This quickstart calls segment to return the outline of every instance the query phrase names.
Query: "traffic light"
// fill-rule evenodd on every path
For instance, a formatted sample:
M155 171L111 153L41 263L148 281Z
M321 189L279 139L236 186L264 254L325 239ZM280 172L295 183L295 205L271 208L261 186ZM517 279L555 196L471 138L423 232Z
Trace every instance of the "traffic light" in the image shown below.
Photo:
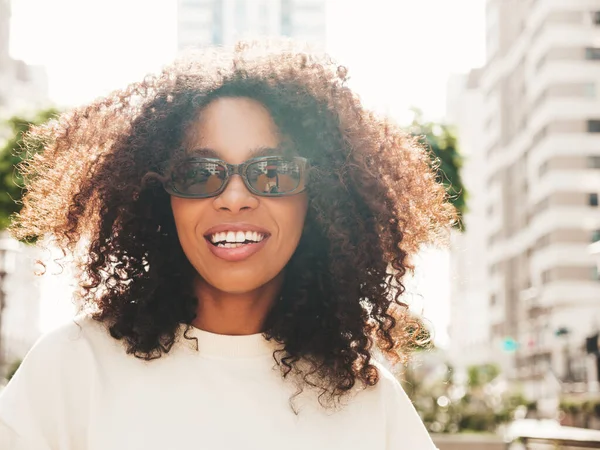
M505 337L503 341L502 342L502 347L504 351L510 353L514 352L519 348L519 344L516 340L511 337Z

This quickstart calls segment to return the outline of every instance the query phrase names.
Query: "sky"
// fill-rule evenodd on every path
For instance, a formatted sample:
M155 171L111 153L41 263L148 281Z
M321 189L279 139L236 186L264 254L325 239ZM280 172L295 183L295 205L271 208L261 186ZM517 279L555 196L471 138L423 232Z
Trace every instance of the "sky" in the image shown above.
M465 72L485 62L484 0L329 0L327 22L327 49L338 62L349 68L350 84L368 107L390 115L402 123L409 121L411 106L420 108L426 117L435 120L442 119L445 113L446 82L451 74ZM176 50L176 0L12 0L11 55L28 63L44 65L48 73L50 98L58 105L69 106L81 104L141 78L149 72L155 72L174 58ZM449 256L446 252L432 251L424 253L415 283L415 304L435 326L438 343L443 346L447 343L446 330L449 318Z

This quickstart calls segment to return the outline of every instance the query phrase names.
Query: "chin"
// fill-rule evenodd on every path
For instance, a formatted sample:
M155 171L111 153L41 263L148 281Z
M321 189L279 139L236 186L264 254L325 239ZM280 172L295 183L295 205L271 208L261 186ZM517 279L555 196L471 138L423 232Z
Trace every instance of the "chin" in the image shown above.
M261 274L264 278L264 273L254 273L250 274L246 273L242 274L236 274L235 271L228 271L225 276L220 275L212 277L210 276L203 277L206 283L221 292L232 294L245 294L256 290L269 283L272 279L262 279Z

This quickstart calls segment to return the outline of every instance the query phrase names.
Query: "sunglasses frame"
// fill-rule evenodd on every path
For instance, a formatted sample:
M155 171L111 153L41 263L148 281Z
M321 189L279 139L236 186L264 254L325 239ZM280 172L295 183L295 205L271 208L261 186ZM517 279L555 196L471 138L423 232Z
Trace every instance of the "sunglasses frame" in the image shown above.
M184 160L175 165L170 171L165 182L163 184L164 189L171 195L178 197L192 199L199 199L217 197L225 190L233 175L239 175L247 189L253 194L262 197L284 197L298 194L306 190L306 174L309 167L308 159L297 156L288 157L282 156L263 156L252 158L240 164L229 164L224 161L217 158L203 157L191 157ZM304 180L304 185L301 189L297 188L293 191L282 193L267 193L259 191L251 186L250 182L247 177L247 170L250 165L261 162L278 161L294 161L298 166L300 170L300 181ZM187 194L179 191L174 187L173 177L174 169L178 167L182 164L196 163L195 162L201 163L218 164L226 168L224 181L221 187L215 192L208 194Z

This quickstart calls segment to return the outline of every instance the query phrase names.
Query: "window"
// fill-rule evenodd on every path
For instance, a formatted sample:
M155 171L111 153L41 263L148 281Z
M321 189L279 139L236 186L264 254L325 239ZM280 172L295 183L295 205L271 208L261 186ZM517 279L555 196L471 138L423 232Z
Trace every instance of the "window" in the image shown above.
M600 25L600 11L596 11L592 13L592 20L593 24L598 25Z
M585 49L585 59L590 60L600 60L600 48L594 47L589 47Z
M489 300L490 306L492 306L496 305L497 301L497 298L495 294L492 294L490 297L490 302Z
M600 169L600 156L589 156L588 159L588 168L596 169Z
M598 206L598 194L596 193L590 193L589 196L589 205L594 207Z
M596 119L592 120L588 120L587 122L587 126L588 132L593 133L599 133L600 131L600 120Z
M600 241L600 229L597 229L593 231L591 235L591 241L592 243Z
M592 273L592 280L599 281L600 281L600 273L598 269L598 266L593 266L591 271Z

